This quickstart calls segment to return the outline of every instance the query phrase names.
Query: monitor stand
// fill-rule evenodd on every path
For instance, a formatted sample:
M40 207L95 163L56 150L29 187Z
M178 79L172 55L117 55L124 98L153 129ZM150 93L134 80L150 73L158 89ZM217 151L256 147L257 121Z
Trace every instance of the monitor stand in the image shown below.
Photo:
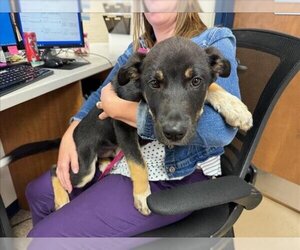
M41 58L45 63L41 66L44 67L49 68L53 68L69 70L73 69L89 64L89 62L81 62L74 60L76 59L68 58L61 58L56 55L55 55L53 50L49 48L48 48L44 50L41 56Z

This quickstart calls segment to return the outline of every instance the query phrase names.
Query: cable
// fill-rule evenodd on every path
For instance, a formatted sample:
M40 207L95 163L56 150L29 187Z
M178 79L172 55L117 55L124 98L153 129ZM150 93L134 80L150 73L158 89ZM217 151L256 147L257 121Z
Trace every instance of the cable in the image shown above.
M105 59L110 63L111 67L114 67L113 63L109 60L110 59L102 55L95 53L89 53L89 55L99 56L100 57Z
M89 60L84 57L85 56L79 55L78 54L76 55L85 61L89 63L91 63Z

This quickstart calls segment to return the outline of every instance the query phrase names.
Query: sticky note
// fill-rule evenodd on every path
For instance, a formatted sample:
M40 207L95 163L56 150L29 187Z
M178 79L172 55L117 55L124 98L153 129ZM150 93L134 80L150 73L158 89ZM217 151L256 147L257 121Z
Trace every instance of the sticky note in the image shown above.
M18 50L17 46L9 46L7 47L9 52L11 55L15 55L18 54Z

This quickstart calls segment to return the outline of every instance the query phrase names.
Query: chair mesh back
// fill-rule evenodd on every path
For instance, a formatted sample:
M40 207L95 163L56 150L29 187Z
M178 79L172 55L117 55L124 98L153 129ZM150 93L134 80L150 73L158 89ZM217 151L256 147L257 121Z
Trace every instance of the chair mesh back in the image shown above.
M251 113L253 113L257 105L259 98L275 70L278 66L280 62L280 58L276 56L263 52L252 49L244 48L237 48L237 58L240 60L241 64L247 67L247 70L238 70L239 81L242 100L246 103Z
M300 39L275 32L256 30L233 30L237 40L237 57L240 62L240 66L238 70L240 88L242 100L246 104L253 115L254 125L252 129L246 134L239 131L232 143L225 148L225 153L222 157L222 169L224 174L234 174L244 177L249 166L260 137L273 108L278 100L281 94L294 75L299 71L300 65Z

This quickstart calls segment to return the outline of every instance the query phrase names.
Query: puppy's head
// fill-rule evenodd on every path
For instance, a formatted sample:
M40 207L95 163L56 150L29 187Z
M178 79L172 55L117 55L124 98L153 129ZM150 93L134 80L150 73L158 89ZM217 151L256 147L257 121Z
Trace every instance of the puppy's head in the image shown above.
M157 44L151 50L146 56L138 53L134 54L128 64L120 71L119 76L122 76L120 80L120 84L125 84L132 80L138 85L146 102L148 103L150 111L154 121L156 135L158 140L167 145L185 145L191 140L195 133L198 121L201 114L209 85L215 81L218 76L224 77L228 77L230 73L230 63L221 54L217 49L212 47L204 49L199 46L188 39L177 37L173 37Z

